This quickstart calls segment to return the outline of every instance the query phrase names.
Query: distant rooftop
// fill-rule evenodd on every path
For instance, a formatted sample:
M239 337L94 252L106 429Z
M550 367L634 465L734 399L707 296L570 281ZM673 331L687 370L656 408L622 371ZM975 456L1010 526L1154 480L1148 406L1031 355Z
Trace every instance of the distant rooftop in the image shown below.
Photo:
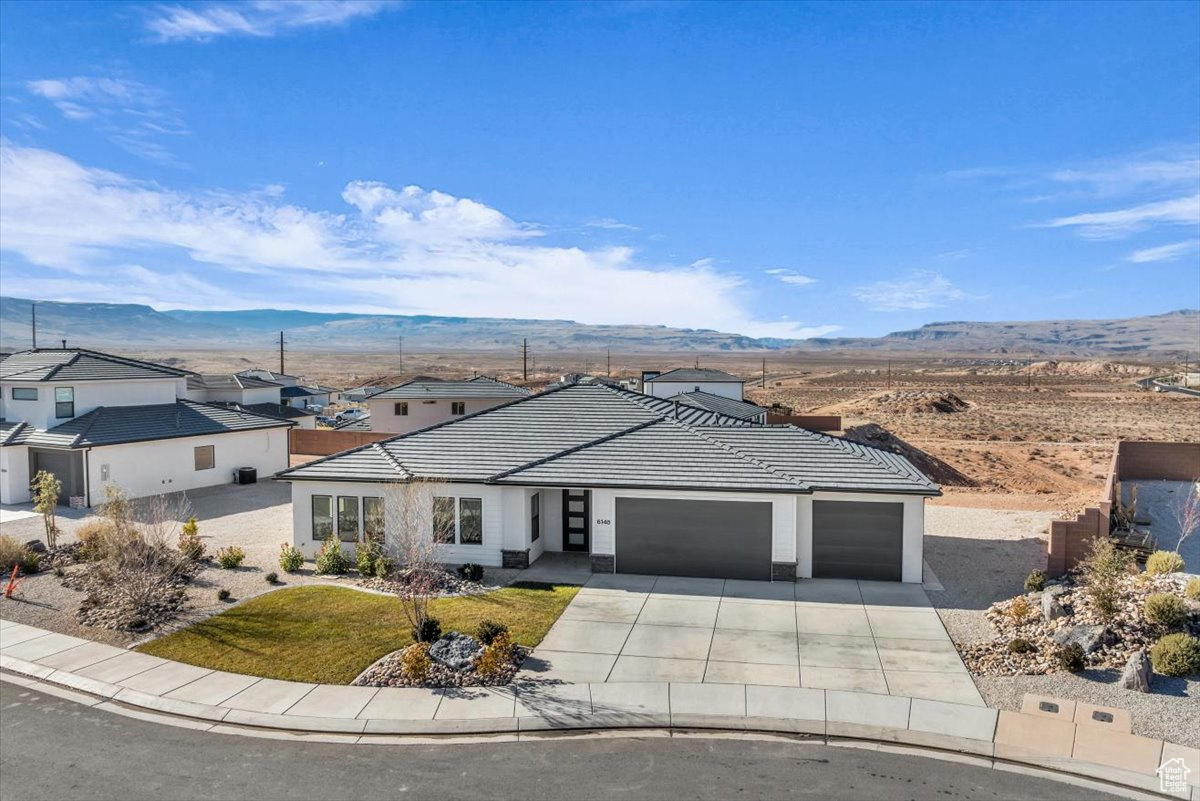
M468 398L520 398L531 394L528 389L487 377L479 376L471 379L456 381L411 381L369 396L368 400L405 400L435 398L451 399Z
M232 374L195 374L187 376L188 389L228 390L281 387L278 383L248 375Z
M699 408L710 410L741 419L753 419L766 413L768 409L747 401L740 401L730 398L702 391L690 391L667 399Z
M655 382L728 382L745 383L744 380L721 370L710 368L678 368L646 379L646 383Z
M0 379L23 381L79 381L102 380L157 379L188 376L186 371L162 365L80 348L62 349L39 349L13 353L0 361Z

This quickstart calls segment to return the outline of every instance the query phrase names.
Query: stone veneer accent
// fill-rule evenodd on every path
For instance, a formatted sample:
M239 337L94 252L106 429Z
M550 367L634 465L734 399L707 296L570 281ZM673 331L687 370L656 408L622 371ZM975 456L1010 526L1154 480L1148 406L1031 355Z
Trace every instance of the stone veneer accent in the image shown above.
M593 573L615 573L615 555L591 554L591 569Z
M523 550L502 550L502 567L506 569L525 569L529 567L529 549Z
M796 581L796 569L797 567L795 563L778 563L772 562L772 581Z

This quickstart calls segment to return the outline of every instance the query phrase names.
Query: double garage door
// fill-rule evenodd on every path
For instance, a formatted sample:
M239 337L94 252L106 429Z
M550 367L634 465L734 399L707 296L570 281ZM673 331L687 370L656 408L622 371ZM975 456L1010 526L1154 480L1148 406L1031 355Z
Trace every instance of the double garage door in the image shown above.
M648 574L762 580L770 580L772 556L772 504L767 502L616 498L616 568L618 572ZM900 581L903 551L903 503L831 501L813 501L813 576L819 578L843 578Z

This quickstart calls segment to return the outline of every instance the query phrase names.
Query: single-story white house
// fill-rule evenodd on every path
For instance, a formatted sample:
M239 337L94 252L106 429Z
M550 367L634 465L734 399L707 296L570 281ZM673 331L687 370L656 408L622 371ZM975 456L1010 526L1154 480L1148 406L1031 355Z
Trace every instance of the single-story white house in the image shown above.
M760 426L742 419L601 383L578 383L551 389L492 409L320 459L280 473L276 478L292 482L294 544L310 555L332 534L348 544L382 534L388 525L385 499L397 484L432 481L441 557L445 562L520 567L535 561L546 551L575 551L589 555L593 571L775 580L815 577L842 577L918 582L922 581L924 500L941 493L935 484L899 455L831 436L787 426Z
M662 398L675 397L681 393L702 392L717 395L739 401L744 399L744 380L719 369L694 367L676 369L665 372L647 371L642 372L642 390L645 394Z

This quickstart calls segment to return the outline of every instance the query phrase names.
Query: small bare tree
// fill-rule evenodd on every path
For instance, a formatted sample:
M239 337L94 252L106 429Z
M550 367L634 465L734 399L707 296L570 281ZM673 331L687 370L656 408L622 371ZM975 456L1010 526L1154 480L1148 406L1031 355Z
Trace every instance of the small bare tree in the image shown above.
M61 483L54 474L41 469L36 475L31 485L32 492L35 503L35 510L43 516L47 547L53 551L57 546L57 538L59 531L56 522L56 514L58 501L61 491Z
M1172 515L1178 528L1178 539L1174 552L1179 553L1186 539L1200 529L1200 481L1193 481L1187 493L1178 495L1172 506Z
M443 572L434 531L446 531L445 511L435 508L445 505L435 500L446 495L442 484L433 481L416 480L407 482L391 484L385 492L385 549L396 565L397 592L405 618L413 630L414 638L420 640L429 619L429 601L438 590ZM453 506L450 510L449 531L453 532Z

